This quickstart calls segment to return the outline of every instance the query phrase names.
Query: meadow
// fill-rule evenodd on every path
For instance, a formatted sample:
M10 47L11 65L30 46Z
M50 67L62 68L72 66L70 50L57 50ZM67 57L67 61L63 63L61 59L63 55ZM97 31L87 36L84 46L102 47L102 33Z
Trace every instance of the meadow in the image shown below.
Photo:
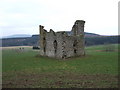
M2 50L2 84L3 88L117 88L118 86L118 46L119 45L115 44L115 50L113 51L109 51L107 52L103 50L105 49L104 45L92 46L86 47L85 50L86 51L86 55L81 57L71 58L65 60L49 58L47 57L42 57L37 54L39 54L39 50L33 50L32 47L24 47L25 48L23 49L19 49L23 47L11 47L7 48L3 47Z

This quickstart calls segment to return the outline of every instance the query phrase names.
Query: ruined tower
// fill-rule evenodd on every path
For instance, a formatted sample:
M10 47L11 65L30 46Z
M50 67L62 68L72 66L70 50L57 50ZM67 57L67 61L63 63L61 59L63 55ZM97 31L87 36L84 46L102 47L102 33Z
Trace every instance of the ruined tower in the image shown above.
M76 21L73 26L71 32L70 30L70 34L68 34L68 33L64 31L60 32L54 32L51 28L49 32L48 32L43 28L45 27L40 25L39 27L40 31L40 55L45 56L57 58L67 58L77 56L81 56L85 55L84 46L84 27L85 21L81 20L76 20Z
M76 21L73 26L72 28L72 32L71 30L73 36L75 36L74 44L75 48L74 46L75 50L74 48L75 51L73 52L76 52L75 56L84 55L85 54L84 47L84 41L85 43L84 38L84 27L85 21L81 20L76 20Z
M41 55L45 55L46 49L46 32L48 31L44 30L44 26L39 25L39 30L40 28L39 32L40 30L40 50L41 48L40 53Z
M75 37L76 36L84 35L84 27L85 21L81 20L76 20L76 22L74 24L72 28L72 33Z

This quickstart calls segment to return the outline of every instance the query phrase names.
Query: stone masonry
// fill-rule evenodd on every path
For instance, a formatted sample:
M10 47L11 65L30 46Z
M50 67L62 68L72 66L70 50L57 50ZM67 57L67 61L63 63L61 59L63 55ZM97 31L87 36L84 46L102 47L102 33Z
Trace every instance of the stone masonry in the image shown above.
M85 21L81 20L76 20L76 21L73 26L71 31L69 35L68 33L64 31L58 32L54 32L51 28L49 32L47 32L44 28L44 26L39 25L40 33L40 55L45 56L56 58L64 59L67 58L72 57L81 56L85 55L84 44L84 27Z

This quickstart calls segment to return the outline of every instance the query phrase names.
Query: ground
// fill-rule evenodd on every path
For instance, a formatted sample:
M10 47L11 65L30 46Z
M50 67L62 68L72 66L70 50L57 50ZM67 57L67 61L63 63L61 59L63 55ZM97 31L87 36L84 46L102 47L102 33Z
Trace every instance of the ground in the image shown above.
M32 50L32 47L25 47L21 51L20 47L8 48L2 48L3 54L2 66L3 78L3 88L41 88L68 88L76 88L74 87L81 88L117 88L118 86L118 52L117 45L115 45L115 51L110 52L106 52L103 45L99 45L101 46L96 46L86 47L86 55L87 56L83 57L70 58L66 60L61 60L39 56L39 51L37 50Z

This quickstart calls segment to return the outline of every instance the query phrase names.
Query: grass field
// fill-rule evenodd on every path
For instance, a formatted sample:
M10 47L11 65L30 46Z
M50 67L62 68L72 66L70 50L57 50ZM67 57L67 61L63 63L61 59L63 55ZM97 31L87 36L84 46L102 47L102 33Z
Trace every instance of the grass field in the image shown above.
M96 46L86 47L86 56L84 57L80 57L72 58L65 60L58 60L45 57L38 57L39 51L37 50L32 50L32 47L24 47L23 51L18 49L21 47L3 48L2 51L2 61L3 83L3 87L12 88L75 88L73 87L82 88L117 88L118 86L118 49L116 44L115 47L115 51L111 52L107 52L103 51L104 47L103 45L99 45L101 46Z

